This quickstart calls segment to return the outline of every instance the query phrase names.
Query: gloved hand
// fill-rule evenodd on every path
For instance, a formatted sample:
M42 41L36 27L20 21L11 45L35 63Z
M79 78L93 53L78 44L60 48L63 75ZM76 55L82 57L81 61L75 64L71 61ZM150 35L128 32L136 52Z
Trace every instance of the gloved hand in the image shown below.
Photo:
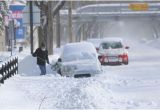
M48 64L50 64L48 60L47 63Z
M36 57L36 55L34 53L30 54L34 57Z
M33 52L31 55L34 57Z

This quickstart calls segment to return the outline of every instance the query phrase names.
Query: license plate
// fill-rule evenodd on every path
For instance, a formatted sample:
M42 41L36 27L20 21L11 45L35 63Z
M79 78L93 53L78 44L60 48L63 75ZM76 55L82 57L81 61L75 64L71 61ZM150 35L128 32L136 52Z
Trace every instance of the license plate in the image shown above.
M117 62L118 60L118 58L116 57L108 57L109 62Z

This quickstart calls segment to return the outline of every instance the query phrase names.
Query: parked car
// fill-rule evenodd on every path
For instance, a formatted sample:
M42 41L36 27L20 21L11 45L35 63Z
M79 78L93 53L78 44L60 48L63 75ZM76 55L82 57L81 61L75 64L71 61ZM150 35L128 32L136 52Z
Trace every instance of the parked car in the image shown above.
M127 48L128 50L129 48L128 46L124 46L123 42L121 38L106 38L104 39L103 39L100 45L99 50L99 59L102 65L107 64L123 64L127 65L129 61L128 54Z
M93 44L92 44L88 42L81 42L77 43L72 43L66 44L63 48L63 50L59 59L57 59L61 62L59 62L59 66L60 64L58 72L63 76L72 77L76 77L74 78L81 77L86 77L95 76L93 75L101 73L101 65L98 59L98 55L95 48L94 48Z
M87 39L87 42L89 42L93 44L97 51L98 52L99 51L99 47L101 42L101 39L95 38L94 38Z

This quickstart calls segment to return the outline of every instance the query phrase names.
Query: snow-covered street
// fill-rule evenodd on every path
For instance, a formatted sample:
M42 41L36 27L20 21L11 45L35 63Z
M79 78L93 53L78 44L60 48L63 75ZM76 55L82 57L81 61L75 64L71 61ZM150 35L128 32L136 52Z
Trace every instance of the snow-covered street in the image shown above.
M159 41L156 41L157 45L155 47L155 41L151 42L143 43L135 40L134 42L129 42L130 49L129 54L130 60L129 65L103 66L103 73L94 77L88 78L82 78L76 79L74 78L62 77L51 71L48 64L48 74L44 76L38 76L38 70L36 70L36 61L34 66L32 62L33 67L29 70L31 73L28 75L24 73L13 77L5 81L5 84L0 86L0 106L2 110L11 109L16 109L23 110L21 109L33 110L64 109L124 109L160 109L160 76L159 72L160 62L160 49L158 45ZM24 57L25 52L23 54L24 60L22 57L20 64L27 65L30 61L24 59L30 56ZM53 61L58 56L52 56ZM32 71L36 73L32 74ZM23 61L29 61L27 62L22 62Z
M150 110L160 110L160 0L0 0L0 110L84 110Z

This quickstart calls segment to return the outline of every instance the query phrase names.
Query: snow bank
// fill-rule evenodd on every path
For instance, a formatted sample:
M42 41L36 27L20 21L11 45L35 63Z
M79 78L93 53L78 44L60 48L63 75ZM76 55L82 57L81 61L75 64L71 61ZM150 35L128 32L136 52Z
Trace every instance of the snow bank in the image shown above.
M41 73L39 68L37 64L37 58L30 55L28 55L28 56L24 58L24 59L19 62L19 73L24 76L39 76L40 74ZM49 56L50 63L53 64L55 63L58 58L58 55L54 55L56 56ZM48 74L53 74L54 73L55 74L51 68L51 65L46 64L47 75Z
M30 56L30 52L27 48L27 50L22 52L23 53L18 54L19 62L19 72L21 75L28 76L36 76L40 75L40 70L37 64L37 58L32 56L31 54ZM57 61L58 57L59 59L60 49L54 49L56 50L54 55L49 55L49 60L51 64L53 64ZM51 65L46 64L47 75L48 74L55 74L51 69Z
M36 58L31 56L32 55L28 55L28 56L24 58L20 63L19 61L19 72L21 75L34 76L40 75L40 71L36 63Z

